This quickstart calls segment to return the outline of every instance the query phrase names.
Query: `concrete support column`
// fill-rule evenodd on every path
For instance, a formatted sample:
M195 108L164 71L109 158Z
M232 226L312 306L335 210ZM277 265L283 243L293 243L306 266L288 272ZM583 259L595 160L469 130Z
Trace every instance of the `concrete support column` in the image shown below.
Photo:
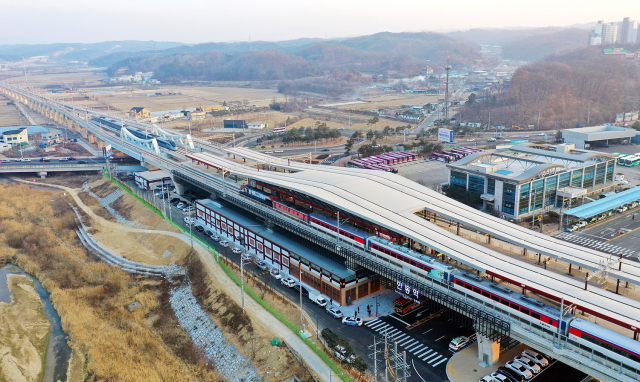
M491 340L479 333L477 333L478 353L478 359L481 366L486 367L494 365L499 359L500 351L500 343Z
M182 196L183 194L184 196L185 189L184 185L181 183L177 182L176 178L173 176L171 176L171 178L176 188L177 193Z

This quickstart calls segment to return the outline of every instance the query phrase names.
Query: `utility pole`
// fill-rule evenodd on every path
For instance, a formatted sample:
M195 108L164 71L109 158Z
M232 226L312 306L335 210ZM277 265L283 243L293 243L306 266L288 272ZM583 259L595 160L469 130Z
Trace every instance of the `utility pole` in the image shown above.
M242 310L243 314L245 313L244 306L244 273L243 269L244 257L244 251L242 251L240 255L241 257L241 298Z
M449 73L452 68L452 67L449 63L449 58L447 58L447 65L445 66L446 74L446 83L445 104L445 124L449 124L450 123L449 114Z
M540 125L541 111L539 111L538 115L538 119L537 123L538 127L538 130L540 130Z

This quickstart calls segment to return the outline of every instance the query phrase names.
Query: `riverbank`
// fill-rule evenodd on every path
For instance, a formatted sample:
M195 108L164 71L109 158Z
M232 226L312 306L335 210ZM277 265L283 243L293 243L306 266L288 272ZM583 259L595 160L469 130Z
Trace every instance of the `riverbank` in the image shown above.
M0 184L4 204L0 205L0 259L11 261L41 281L60 317L73 353L69 366L69 381L84 381L89 374L93 380L128 381L160 381L175 380L177 375L181 381L218 381L218 377L197 352L170 309L163 302L163 295L168 293L169 286L157 281L132 276L98 261L82 247L75 232L74 212L69 208L69 193L30 188L22 185ZM127 306L135 301L139 303L137 308L128 311Z
M27 275L6 274L6 286L11 295L11 303L0 302L0 333L4 333L0 337L0 381L40 381L43 376L46 352L49 339L50 324L44 312L41 299L35 289L35 283Z

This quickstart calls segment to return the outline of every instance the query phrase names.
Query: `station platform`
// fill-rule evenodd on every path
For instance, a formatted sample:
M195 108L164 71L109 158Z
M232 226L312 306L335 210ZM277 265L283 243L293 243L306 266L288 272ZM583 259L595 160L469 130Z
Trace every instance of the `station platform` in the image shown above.
M504 366L506 362L513 360L513 358L521 353L527 346L523 344L516 346L501 353L498 362L491 366L484 367L479 364L478 353L478 344L475 343L451 357L447 364L447 376L450 382L477 382L484 376L496 371L500 366Z

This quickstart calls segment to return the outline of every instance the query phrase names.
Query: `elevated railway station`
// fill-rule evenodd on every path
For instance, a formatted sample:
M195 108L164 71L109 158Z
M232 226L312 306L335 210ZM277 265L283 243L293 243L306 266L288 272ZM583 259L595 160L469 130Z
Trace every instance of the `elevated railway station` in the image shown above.
M270 157L241 148L222 150L201 143L200 152L173 152L170 156L162 146L159 153L100 130L98 126L70 111L67 107L21 89L1 84L4 93L28 106L72 121L73 125L91 132L97 138L144 163L166 170L177 184L192 184L211 193L212 197L224 200L341 256L352 271L366 270L382 280L384 286L409 288L410 295L470 317L480 339L490 345L481 347L481 356L490 363L498 357L496 345L509 336L553 355L557 358L602 380L613 381L632 381L640 379L640 345L637 340L640 329L640 301L588 284L588 280L579 280L533 266L461 237L424 218L427 214L439 218L447 218L544 255L584 267L594 273L636 285L640 284L640 268L637 263L620 261L610 262L608 255L543 235L480 212L399 176L376 171L310 165ZM607 321L608 325L597 325L592 317ZM444 261L436 260L436 253L444 254Z

